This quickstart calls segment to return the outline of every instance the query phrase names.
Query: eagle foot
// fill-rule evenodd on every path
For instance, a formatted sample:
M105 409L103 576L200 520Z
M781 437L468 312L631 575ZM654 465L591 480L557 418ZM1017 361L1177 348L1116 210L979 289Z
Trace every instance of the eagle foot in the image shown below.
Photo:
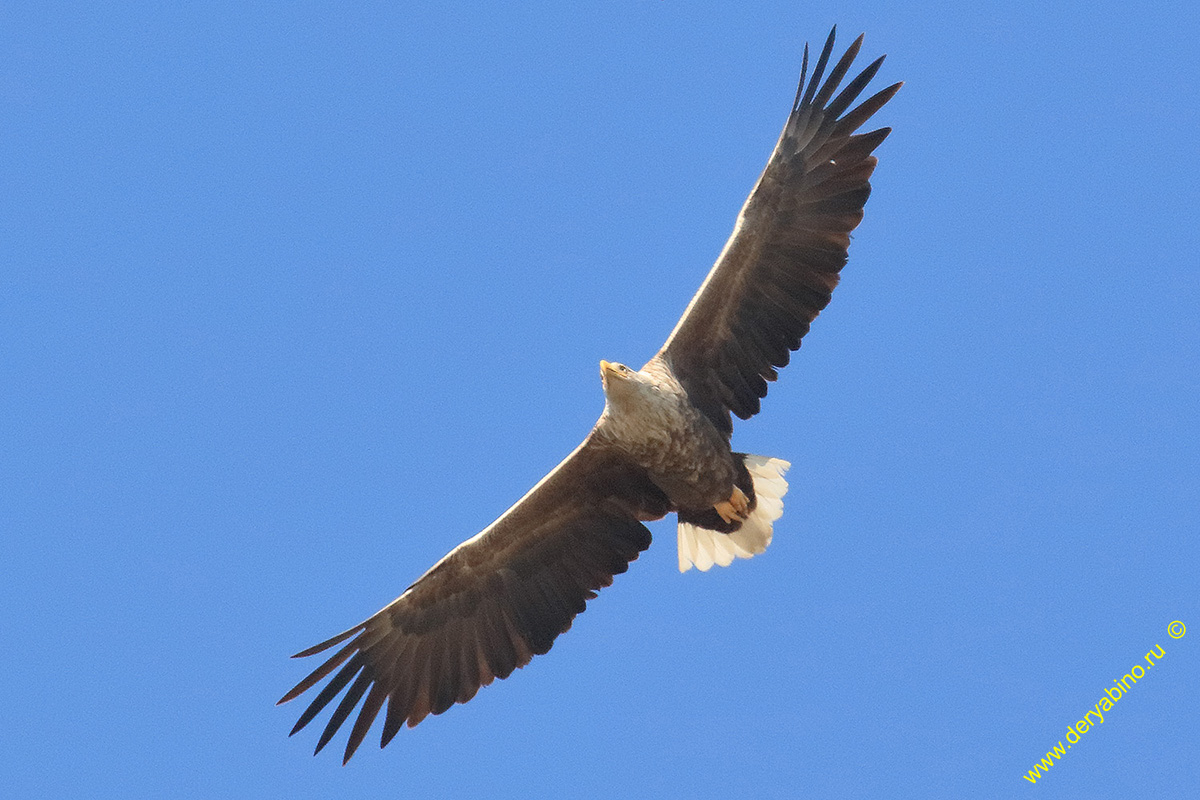
M731 523L735 521L743 521L747 518L749 510L749 500L742 490L735 485L729 499L715 504L714 508L725 523Z

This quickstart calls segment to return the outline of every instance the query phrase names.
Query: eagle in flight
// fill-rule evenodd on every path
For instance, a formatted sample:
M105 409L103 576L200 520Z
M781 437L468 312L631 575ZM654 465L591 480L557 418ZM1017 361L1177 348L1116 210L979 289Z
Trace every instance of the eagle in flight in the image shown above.
M872 155L891 128L856 133L902 86L897 82L851 108L884 61L878 57L834 97L859 51L863 37L856 39L822 82L833 49L836 27L830 34L807 81L809 54L805 45L800 84L784 129L720 256L660 351L639 370L612 361L599 362L606 407L589 435L569 456L490 526L453 549L391 603L360 624L294 656L301 659L341 646L278 702L291 701L332 675L302 714L291 733L301 730L344 690L316 745L318 753L362 702L345 747L343 764L349 760L386 704L381 740L384 747L405 723L413 727L430 714L439 714L548 650L590 601L651 544L644 522L677 513L679 568L704 570L764 552L782 510L787 462L731 450L732 414L744 420L757 413L768 388L830 298L846 260L851 233L861 221L877 159Z

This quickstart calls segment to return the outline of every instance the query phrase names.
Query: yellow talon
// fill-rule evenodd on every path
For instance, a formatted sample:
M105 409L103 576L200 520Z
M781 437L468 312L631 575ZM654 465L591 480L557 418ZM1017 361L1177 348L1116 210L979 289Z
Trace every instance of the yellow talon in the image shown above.
M739 487L734 486L729 500L719 502L713 506L726 524L736 521L742 521L746 519L749 509L749 500Z

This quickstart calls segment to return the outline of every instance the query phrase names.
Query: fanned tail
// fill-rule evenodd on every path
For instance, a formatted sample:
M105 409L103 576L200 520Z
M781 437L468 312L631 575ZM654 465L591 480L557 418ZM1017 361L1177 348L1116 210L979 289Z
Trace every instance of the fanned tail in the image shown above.
M681 521L678 526L678 555L680 573L685 572L693 566L705 572L714 565L729 566L735 558L749 558L765 551L772 539L774 523L783 513L783 498L789 488L784 476L791 465L785 460L755 455L745 455L743 462L751 476L757 503L750 515L736 532L724 533Z

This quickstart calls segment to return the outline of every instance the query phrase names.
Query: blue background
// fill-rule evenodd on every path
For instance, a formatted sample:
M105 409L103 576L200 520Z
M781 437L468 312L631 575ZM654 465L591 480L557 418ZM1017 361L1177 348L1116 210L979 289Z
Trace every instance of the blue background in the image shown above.
M1194 2L1160 3L360 3L25 3L0 6L0 590L5 648L0 775L12 797L943 797L1199 797L1200 305L1197 127L1200 15ZM372 614L454 545L485 526L573 448L601 412L600 357L639 364L657 350L716 256L786 117L805 39L818 44L836 21L842 46L865 29L864 58L891 53L875 85L908 81L877 120L892 127L840 289L754 420L736 427L738 448L792 460L791 493L767 555L708 573L677 574L673 521L651 524L657 543L583 614L548 656L376 751L377 729L347 769L340 766L340 742L314 760L315 730L286 738L301 705L272 706L311 666L287 656ZM1155 643L1167 656L1034 787L1021 777ZM1176 618L1194 629L1177 641L1165 629Z

